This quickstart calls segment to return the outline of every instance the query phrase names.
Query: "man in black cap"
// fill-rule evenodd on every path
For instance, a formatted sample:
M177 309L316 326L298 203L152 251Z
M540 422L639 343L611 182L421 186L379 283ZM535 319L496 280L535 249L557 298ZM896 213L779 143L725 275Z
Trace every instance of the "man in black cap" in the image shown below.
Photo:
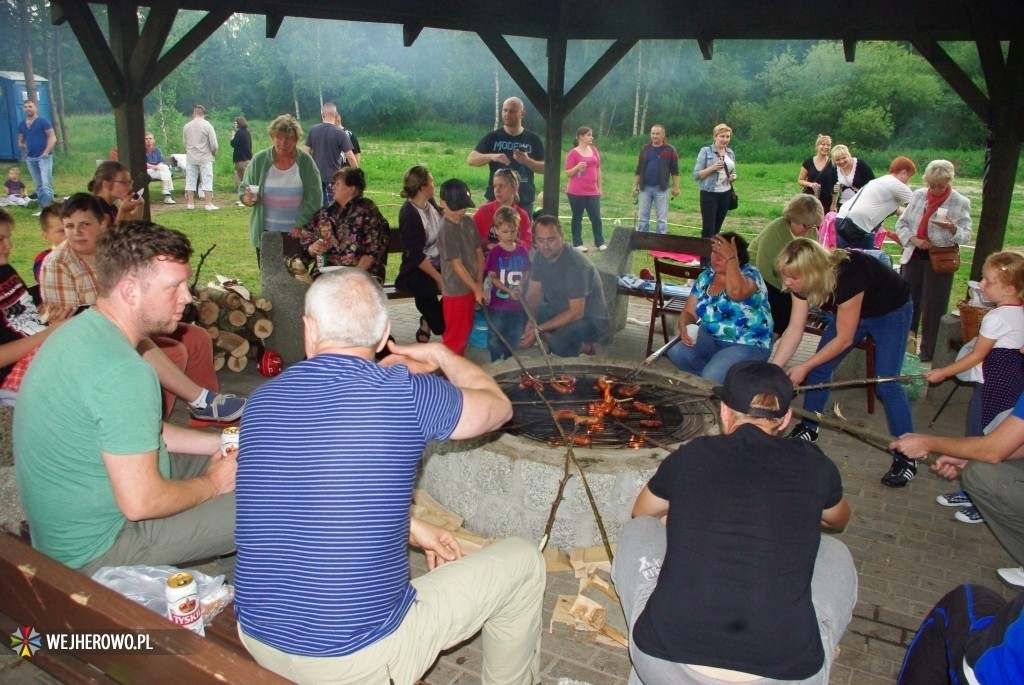
M612 573L631 634L630 649L635 675L644 683L681 682L790 681L827 684L836 648L850 620L856 600L857 577L849 550L834 537L821 535L821 529L841 531L851 516L837 467L813 444L799 445L778 436L791 419L792 384L783 370L767 362L749 361L734 365L714 394L722 401L720 412L721 435L696 438L668 456L634 502L633 520L621 530Z
M466 216L466 210L475 206L468 186L460 179L449 179L440 186L439 194L443 215L443 222L438 234L438 242L441 264L442 288L442 304L445 326L442 338L444 345L457 354L463 355L473 325L475 306L486 302L483 290L483 251L480 236L472 219Z

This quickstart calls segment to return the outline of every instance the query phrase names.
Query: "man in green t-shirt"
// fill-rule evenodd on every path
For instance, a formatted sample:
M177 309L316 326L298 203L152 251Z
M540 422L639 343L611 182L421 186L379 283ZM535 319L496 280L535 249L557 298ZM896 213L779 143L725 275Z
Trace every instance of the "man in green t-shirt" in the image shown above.
M145 222L131 222L111 228L99 239L96 263L98 296L95 306L61 326L38 352L22 383L14 429L15 473L18 490L30 524L33 546L59 561L90 575L101 567L140 564L177 564L233 552L235 456L221 454L219 436L162 424L160 387L155 372L134 350L143 337L170 332L179 324L184 308L192 299L188 287L192 248L184 234Z

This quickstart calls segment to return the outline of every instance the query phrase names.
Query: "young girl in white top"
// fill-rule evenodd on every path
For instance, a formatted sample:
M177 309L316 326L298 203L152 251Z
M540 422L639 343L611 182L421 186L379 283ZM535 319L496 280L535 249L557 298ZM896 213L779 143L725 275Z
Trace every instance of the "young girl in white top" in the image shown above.
M980 364L982 379L975 391L968 414L967 435L981 435L983 429L1000 413L1014 406L1024 390L1024 356L1020 353L1024 340L1024 256L1015 252L1001 252L991 255L985 262L981 287L985 299L996 304L995 308L984 316L972 351L950 365L932 371L926 376L929 383L938 383ZM961 491L938 496L937 501L946 506L970 506L957 512L956 519L966 522L981 523L983 519L967 493Z

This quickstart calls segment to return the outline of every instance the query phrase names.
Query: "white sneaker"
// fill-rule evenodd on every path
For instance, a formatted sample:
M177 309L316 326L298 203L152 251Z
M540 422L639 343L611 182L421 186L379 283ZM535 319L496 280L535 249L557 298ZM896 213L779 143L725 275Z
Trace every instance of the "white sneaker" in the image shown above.
M602 252L607 250L607 245L605 244L603 244L599 246L598 245L597 249Z
M237 207L246 207L246 206L243 202L239 201L238 201L235 203Z
M1008 584L1018 587L1024 587L1024 568L1020 567L1009 567L1007 568L1001 568L997 570L998 575Z
M171 205L177 204L176 203L176 202L172 197L171 195L165 195L163 200L164 204Z
M205 206L205 210L210 211L214 211L219 209L220 208L216 206L211 204L209 204Z
M573 248L582 253L584 253L588 252L588 248L584 245L579 245L581 246L576 246Z
M195 205L193 204L187 204L187 209L189 210L193 210L195 209Z

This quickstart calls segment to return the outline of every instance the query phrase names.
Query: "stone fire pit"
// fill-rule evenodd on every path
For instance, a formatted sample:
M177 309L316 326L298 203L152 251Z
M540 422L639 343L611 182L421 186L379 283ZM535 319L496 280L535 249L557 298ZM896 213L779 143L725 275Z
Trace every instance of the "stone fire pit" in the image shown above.
M501 432L480 438L434 445L425 459L418 484L446 506L466 519L466 527L482 535L500 537L519 536L540 542L564 469L566 448ZM584 469L610 538L614 541L620 528L629 520L632 503L668 452L654 446L632 448L624 447L575 447L574 451ZM573 469L558 511L549 543L564 548L600 544L600 535L578 473ZM656 371L641 373L633 382L663 389L681 387L709 391L712 385L700 378L674 370L669 364L658 362ZM635 364L599 358L562 359L564 369L582 379L584 374L624 376ZM717 434L717 402L696 400L685 403L688 424L700 434ZM484 367L497 377L520 369L512 359ZM547 368L539 358L532 358L532 374L548 375ZM556 399L549 390L548 399Z

